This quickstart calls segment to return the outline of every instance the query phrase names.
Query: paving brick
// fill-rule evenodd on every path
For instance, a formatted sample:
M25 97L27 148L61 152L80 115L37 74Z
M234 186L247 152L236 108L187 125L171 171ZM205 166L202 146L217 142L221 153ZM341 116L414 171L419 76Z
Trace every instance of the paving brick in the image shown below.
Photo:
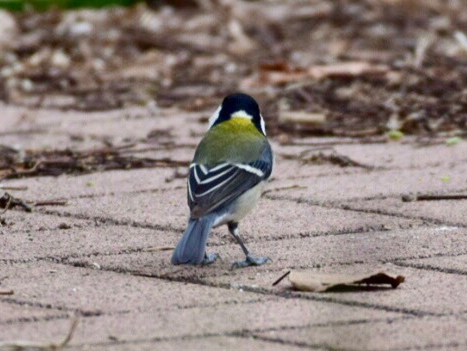
M0 131L17 131L42 128L42 129L53 128L61 125L65 126L71 123L88 123L94 121L109 121L122 118L129 113L121 110L112 110L101 112L90 112L84 113L77 111L70 110L66 111L62 110L41 108L42 109L32 109L25 107L2 104L1 106L3 113L2 117L5 123L2 123L2 129ZM131 110L136 114L146 110L141 108L135 108Z
M58 230L62 228L85 228L95 225L94 221L88 220L82 220L71 218L62 217L35 212L29 212L10 210L1 215L1 217L5 223L0 226L0 243L5 243L5 240L9 240L13 233L19 232L23 234L46 230L50 231L54 230ZM0 252L2 252L2 247L0 247Z
M171 250L163 250L176 244L185 228L188 213L184 174L186 167L103 172L80 176L45 177L1 182L7 185L27 185L29 190L12 194L28 200L70 199L67 206L37 208L34 214L11 210L1 216L7 222L0 230L0 278L7 276L0 287L14 289L14 295L0 297L0 340L15 339L60 341L69 329L68 314L77 309L94 316L83 317L72 343L77 350L241 349L291 350L295 348L361 350L465 350L467 263L466 201L401 203L400 195L413 192L434 193L458 192L467 190L467 142L450 147L443 144L420 148L410 137L399 143L359 144L358 140L338 138L295 138L286 146L273 141L277 164L265 198L254 212L241 223L241 233L253 254L273 257L273 261L263 266L231 271L231 263L244 257L224 227L216 230L209 242L209 251L221 253L221 260L206 268L170 265ZM195 113L140 107L94 113L23 108L1 105L0 143L34 149L67 147L78 150L102 147L107 141L118 145L136 142L127 155L170 159L185 163L190 162L195 147L207 129L206 119L212 112ZM383 270L406 276L407 281L398 288L321 294L293 292L287 280L274 288L270 284L290 268L343 273ZM328 160L312 159L319 152L337 154L377 169L371 170L355 166L341 167ZM241 338L252 333L256 333L254 338Z
M99 140L94 138L83 136L76 137L75 135L66 134L65 132L54 132L38 129L40 130L36 130L13 132L8 132L3 135L0 134L0 140L2 145L7 145L14 148L18 151L33 150L33 151L44 150L62 150L66 148L77 151L103 148L105 146L105 140Z
M55 318L62 317L66 315L64 312L56 310L51 309L39 308L31 306L24 304L20 305L6 302L2 302L2 298L0 298L0 330L2 327L2 325L6 324L30 321L46 318ZM5 279L3 284L0 287L2 289L8 289L8 279ZM3 298L13 298L14 294L9 296L3 296Z
M348 306L343 306L321 302L292 299L275 298L267 301L238 304L227 304L211 307L197 307L185 309L164 308L157 311L142 311L138 313L134 311L127 313L83 318L70 345L76 345L87 343L109 342L109 338L115 337L123 341L144 341L156 338L166 338L215 335L252 330L262 330L301 327L316 324L325 324L331 322L367 319L378 319L395 318L400 314ZM69 320L55 320L32 323L7 325L0 329L0 340L7 338L27 338L31 340L58 340L66 334L70 324Z
M102 147L106 143L119 144L146 140L152 134L150 138L153 142L169 141L175 145L191 143L195 145L207 129L207 123L200 122L200 118L206 113L188 113L173 109L154 109L142 107L129 107L125 109L101 112L88 112L84 114L77 111L68 111L49 109L32 110L27 108L2 105L3 117L0 132L4 144L21 146L27 149L40 149L44 148L63 149L67 148L80 149L88 149L94 147Z
M73 350L100 351L112 350L115 351L171 351L175 350L194 351L207 351L211 350L216 351L259 350L264 349L270 351L282 351L286 350L295 351L303 350L302 347L286 344L259 340L249 337L230 337L225 336L221 337L215 337L193 338L186 340L180 340L176 339L168 340L158 340L151 342L132 342L119 344L117 343L111 343L104 345L101 343L95 346L91 345L85 345L81 347L74 347ZM324 349L311 348L314 350L319 351Z
M104 195L109 194L118 194L142 191L156 191L162 189L169 189L186 185L185 179L176 179L169 181L174 175L174 169L166 168L151 168L153 169L125 170L120 170L95 173L77 176L69 175L64 175L56 177L46 177L30 178L6 181L3 185L12 186L26 186L28 190L22 191L10 191L11 194L20 198L33 201L43 201L53 199L69 199L79 197L87 197Z
M284 238L292 236L305 236L333 232L348 232L387 228L409 227L409 222L401 219L385 216L311 206L282 200L278 201L263 198L253 212L241 222L240 229L246 239L256 240L263 238ZM162 226L178 230L182 232L185 228L189 212L186 202L186 190L184 186L179 189L159 192L135 194L129 196L125 194L93 198L77 199L70 201L69 206L53 209L59 213L64 213L87 218L102 217L142 225ZM229 240L230 236L224 227L215 230L215 236L221 235L222 240ZM416 226L418 221L412 221L410 225Z
M352 201L347 204L349 208L368 211L372 211L398 215L409 217L423 219L432 219L446 224L446 226L440 225L440 233L447 230L456 225L463 226L467 225L467 200L424 201L403 202L400 198L390 198L386 199L382 199L363 201Z
M243 293L237 290L228 290L192 284L172 282L111 272L104 272L97 269L85 268L41 262L8 265L2 270L8 277L8 287L16 292L10 297L19 303L32 303L59 309L79 310L91 313L98 313L151 311L157 315L162 310L228 304L249 303L261 300L267 300L269 297L251 293Z
M273 331L256 334L257 336L285 342L302 343L306 345L312 345L321 344L329 349L350 350L388 350L464 350L467 346L467 338L465 334L467 323L465 316L457 316L455 317L433 318L428 317L422 318L399 319L392 321L386 321L326 326L320 326L300 329Z
M467 289L467 276L397 266L390 264L383 265L375 263L371 264L359 264L340 266L327 266L320 268L306 268L317 273L362 273L366 274L382 271L395 275L402 275L406 277L406 282L400 285L396 290L389 287L376 290L339 293L297 293L298 296L329 300L339 303L393 311L399 311L409 316L414 315L448 315L453 314L458 315L467 312L467 301L465 297L465 289ZM286 279L274 288L272 284L289 268L283 267L282 270L262 270L254 269L233 275L207 274L204 278L201 274L198 279L215 286L219 285L228 286L242 290L265 290L271 293L290 293L291 283Z
M123 252L170 246L178 239L180 233L119 226L96 226L83 221L76 221L72 219L56 217L56 226L64 225L71 227L66 227L25 232L21 231L6 232L0 236L0 260L13 261L27 261L40 258L45 258L57 260L72 256L94 256L98 254L115 254Z
M467 162L467 142L461 142L456 145L449 146L445 144L422 146L412 142L408 143L401 143L389 142L382 144L368 144L336 145L333 148L338 154L349 158L357 162L375 167L389 168L394 169L427 168L432 167L444 167L448 169L457 164Z
M342 174L343 176L345 174L362 172L362 170L354 168L348 169L330 165L305 165L299 161L295 160L282 160L277 157L276 158L272 175L269 185L272 195L274 189L283 187L282 183L295 180L302 181L300 186L305 186L307 187L314 182L314 179Z
M397 264L401 264L419 268L436 270L451 273L463 274L467 275L467 255L460 255L458 256L432 257L432 258L409 260L405 260L401 262Z
M377 170L341 175L331 175L307 179L292 179L280 181L275 184L276 187L287 187L295 186L296 188L278 191L273 194L304 201L321 202L339 202L347 200L364 199L374 197L398 196L415 192L432 193L463 190L467 188L467 163L462 163L450 168L442 167L438 168L385 170L386 171Z
M467 346L467 337L465 333L467 326L467 319L465 315L456 317L433 318L428 317L422 318L399 319L394 321L386 321L326 326L321 326L299 329L263 332L255 335L259 337L288 342L302 343L306 345L323 345L326 349L353 350L382 350L465 350Z
M321 267L324 272L328 269L342 269L363 264L363 269L372 272L381 268L386 271L399 270L395 266L383 264L384 262L445 254L457 254L466 252L467 242L466 230L458 230L447 236L440 236L435 229L419 228L421 229L325 236L262 242L260 241L247 243L247 246L254 255L271 257L272 261L262 266L236 270L231 270L231 264L235 261L245 259L238 244L233 243L219 247L208 247L208 252L218 252L222 258L212 265L202 267L176 266L170 264L171 251L156 253L145 252L128 254L103 256L98 258L88 257L70 259L70 263L76 263L88 266L97 258L101 268L118 271L129 271L139 274L182 280L197 281L216 286L263 288L273 292L278 289L272 288L272 283L284 272L291 269L308 269Z

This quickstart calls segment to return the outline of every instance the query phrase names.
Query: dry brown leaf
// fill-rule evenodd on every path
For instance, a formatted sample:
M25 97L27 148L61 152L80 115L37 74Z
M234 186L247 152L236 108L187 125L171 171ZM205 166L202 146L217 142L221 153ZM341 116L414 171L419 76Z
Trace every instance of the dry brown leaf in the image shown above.
M394 277L383 272L364 274L318 274L307 271L291 271L289 275L289 279L294 288L302 291L321 292L328 291L332 289L350 287L357 287L363 285L389 285L393 288L395 288L400 284L405 281L405 277L399 276Z
M386 65L374 64L367 62L347 62L325 65L319 65L313 66L307 69L293 67L285 63L281 62L272 64L264 64L259 67L258 72L244 79L241 83L241 87L245 89L270 85L278 85L299 82L310 78L318 80L329 77L353 77L363 75L380 75L388 73L389 69Z
M279 115L278 117L280 123L290 123L304 125L315 125L324 124L326 121L326 115L323 113L314 113L303 111L279 111Z
M309 68L308 71L309 76L316 79L320 79L328 77L350 77L364 75L377 75L386 74L390 69L385 65L381 65L373 64L366 62L344 62L328 65L317 65Z

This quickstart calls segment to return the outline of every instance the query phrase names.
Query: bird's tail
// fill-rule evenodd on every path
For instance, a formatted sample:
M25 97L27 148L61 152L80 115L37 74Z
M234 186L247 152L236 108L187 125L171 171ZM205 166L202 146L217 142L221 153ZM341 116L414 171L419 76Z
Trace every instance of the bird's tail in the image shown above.
M181 264L187 264L196 265L201 263L205 257L206 243L214 223L215 215L210 215L194 220L190 219L186 230L174 251L172 257L171 262L176 265Z

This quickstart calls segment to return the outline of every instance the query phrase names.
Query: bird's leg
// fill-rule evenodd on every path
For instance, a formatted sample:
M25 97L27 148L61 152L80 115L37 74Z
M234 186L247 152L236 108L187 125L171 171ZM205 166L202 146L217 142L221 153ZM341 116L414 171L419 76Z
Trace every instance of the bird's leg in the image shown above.
M246 256L246 259L243 261L238 261L233 263L232 268L241 268L251 266L256 266L264 264L269 260L272 260L268 257L256 257L251 255L241 239L238 232L239 232L238 227L238 223L234 222L228 223L229 232L233 235L238 244L241 246L242 250Z
M201 265L208 265L214 263L219 257L220 256L216 253L212 253L208 254L206 251L203 261L202 260Z

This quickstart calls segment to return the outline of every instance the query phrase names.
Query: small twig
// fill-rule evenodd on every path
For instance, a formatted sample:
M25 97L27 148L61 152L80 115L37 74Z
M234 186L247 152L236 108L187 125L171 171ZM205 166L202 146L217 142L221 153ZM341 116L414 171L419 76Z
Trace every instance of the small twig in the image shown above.
M4 190L17 191L23 191L28 189L28 187L26 186L10 186L0 185L0 189Z
M35 202L34 205L35 207L42 206L66 206L67 204L67 200L50 200L48 201L43 201Z
M167 251L173 250L176 248L173 246L163 246L159 247L150 247L144 248L140 251L143 252L150 252Z
M66 336L61 342L57 343L38 343L27 341L17 340L19 341L14 341L0 342L0 349L5 351L8 350L21 351L31 349L39 350L44 351L54 351L63 349L71 340L75 331L79 321L77 317L75 317L72 322L70 329Z
M273 283L272 286L276 286L278 284L292 272L290 271L289 271L284 274Z
M0 285L1 283L1 282L9 278L9 276L3 276L5 277L1 277L0 280Z
M13 295L14 293L14 291L10 289L8 290L0 290L0 295ZM1 348L1 343L0 346Z
M402 198L403 203L404 202L421 201L430 201L451 200L465 200L467 199L467 195L429 195L424 194L420 195L403 195Z

